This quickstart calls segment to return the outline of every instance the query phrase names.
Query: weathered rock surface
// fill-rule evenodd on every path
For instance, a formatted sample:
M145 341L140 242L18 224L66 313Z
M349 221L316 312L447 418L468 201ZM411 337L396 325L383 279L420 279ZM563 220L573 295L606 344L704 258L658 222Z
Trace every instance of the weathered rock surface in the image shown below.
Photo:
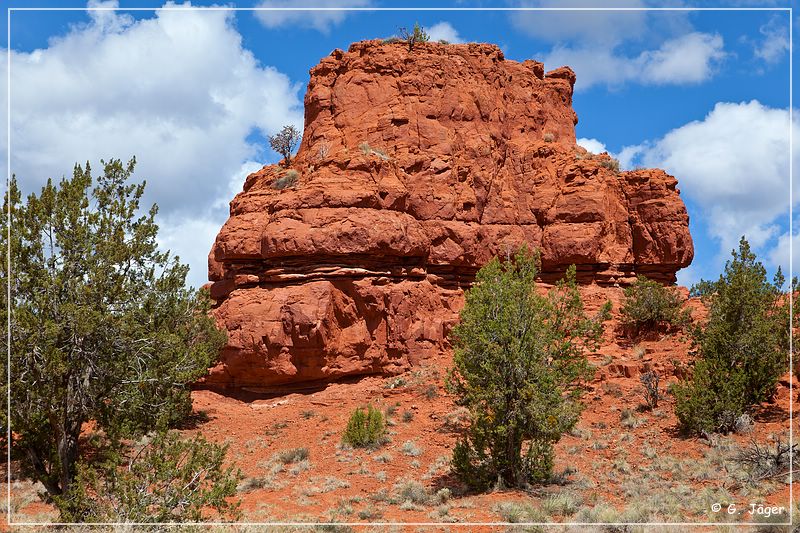
M370 41L353 44L348 52L337 50L313 68L305 100L305 134L290 171L273 164L247 177L243 191L231 201L230 217L221 230L209 257L209 275L217 320L229 331L229 342L207 383L238 387L257 387L379 372L401 372L419 359L448 348L446 336L463 304L463 291L479 268L495 255L504 255L524 242L541 250L543 281L553 281L571 264L576 264L580 282L604 284L627 283L637 274L672 283L677 270L690 264L693 252L687 213L676 186L677 180L660 170L617 171L608 155L592 155L574 144L577 118L571 106L575 75L567 66L545 73L542 63L506 61L498 47L486 44L448 45L425 43L409 51L406 45ZM276 188L288 172L298 173L294 186Z

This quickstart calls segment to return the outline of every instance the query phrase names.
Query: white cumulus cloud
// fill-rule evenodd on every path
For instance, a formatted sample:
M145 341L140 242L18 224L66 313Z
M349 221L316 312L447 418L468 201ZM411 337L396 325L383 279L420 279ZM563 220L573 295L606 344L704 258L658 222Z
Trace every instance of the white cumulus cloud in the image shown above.
M462 43L463 41L458 32L449 22L443 21L425 29L431 40L434 41L444 40L450 43Z
M322 10L271 10L263 9L254 12L256 17L262 25L268 28L274 28L288 26L311 28L326 34L330 32L333 27L342 23L350 12L346 10L332 8L359 7L368 7L372 5L372 0L317 0L310 4L299 4L292 0L264 0L257 5L258 8L284 8L303 7L326 8Z
M548 69L569 65L578 73L576 90L580 91L599 84L614 87L630 83L673 85L698 83L709 79L725 55L722 38L716 34L700 32L694 29L687 12L657 12L637 9L648 7L648 2L641 0L571 0L568 7L590 8L584 11L538 11L516 12L510 15L512 25L520 31L552 46L539 56ZM528 0L521 3L523 7L565 8L563 0ZM625 8L631 11L602 10L603 8Z
M701 120L691 122L671 131L659 139L624 149L627 167L638 161L645 166L663 168L678 178L681 191L698 208L711 236L719 242L719 262L727 257L743 234L768 261L785 266L788 258L781 255L788 242L788 235L783 235L789 211L789 157L793 158L793 168L800 168L800 150L797 142L789 154L789 113L787 109L771 108L755 101L738 103L719 103ZM800 129L796 121L792 126L794 139L800 139Z
M181 9L156 11L154 16L136 21L118 11L90 11L90 22L73 26L69 32L50 41L47 47L30 52L12 51L11 64L11 166L25 192L37 190L47 178L70 174L74 163L88 161L98 170L100 159L137 157L136 178L147 180L146 201L159 203L162 241L191 264L190 282L196 286L206 281L206 257L215 234L227 216L227 203L232 197L231 180L237 180L237 191L241 186L243 165L256 166L252 161L262 147L248 140L252 133L273 133L288 123L302 127L302 108L298 95L300 86L272 67L260 64L249 50L243 49L241 35L236 31L231 12ZM91 6L117 6L108 2ZM0 58L5 68L5 52Z
M615 48L598 48L591 45L566 46L556 45L543 59L548 69L563 65L570 65L578 74L575 90L583 90L597 84L602 84L613 87L632 82L651 85L678 85L699 83L709 79L725 56L723 38L716 34L693 32L663 42L658 49L644 51L635 56L629 57L619 53Z
M629 11L592 10L580 11L534 11L514 11L509 16L514 27L541 40L556 44L568 41L575 41L608 47L616 45L625 40L641 38L647 33L647 12L643 10ZM539 0L535 1L520 2L520 7L557 8L561 7L580 8L638 8L646 6L642 0L572 0L566 7L563 0Z
M578 138L576 143L590 152L594 154L599 154L607 151L605 144L598 140L593 138Z

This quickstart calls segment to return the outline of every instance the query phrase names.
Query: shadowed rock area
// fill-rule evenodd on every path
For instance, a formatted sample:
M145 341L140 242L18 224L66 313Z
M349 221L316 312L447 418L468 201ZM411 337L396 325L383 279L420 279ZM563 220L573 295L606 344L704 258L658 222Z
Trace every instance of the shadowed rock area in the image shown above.
M576 115L571 106L575 74L567 66L545 73L542 62L505 60L500 48L487 44L417 44L410 52L406 44L368 41L353 44L347 53L337 49L313 68L305 100L304 137L290 169L272 164L247 177L243 191L231 201L230 216L218 235L208 260L215 317L230 335L220 363L206 380L208 385L260 390L275 386L365 374L402 372L418 361L450 348L445 337L457 320L463 297L477 270L495 255L507 255L524 242L542 251L542 281L557 280L571 263L577 266L579 282L603 285L626 284L640 274L672 284L677 270L689 265L694 255L687 214L674 177L656 169L619 172L607 154L593 155L575 144Z

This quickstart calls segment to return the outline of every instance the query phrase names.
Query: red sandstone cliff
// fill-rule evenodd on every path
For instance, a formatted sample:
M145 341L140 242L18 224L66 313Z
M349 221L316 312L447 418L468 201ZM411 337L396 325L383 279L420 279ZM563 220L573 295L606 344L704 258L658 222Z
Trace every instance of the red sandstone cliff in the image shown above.
M660 170L616 171L607 155L593 156L574 144L576 116L571 106L575 74L566 66L545 74L542 63L507 61L496 46L485 44L419 44L410 52L405 44L355 43L347 53L337 50L313 68L305 100L305 134L291 169L298 174L295 185L280 189L288 171L273 164L247 177L243 190L231 203L230 217L219 233L209 257L209 275L217 320L229 331L229 343L207 381L212 384L255 387L368 373L402 371L419 359L448 348L445 338L463 302L463 289L487 260L526 242L542 251L543 279L552 280L574 263L583 282L625 283L638 273L673 283L676 271L692 262L693 252L687 214L673 178Z

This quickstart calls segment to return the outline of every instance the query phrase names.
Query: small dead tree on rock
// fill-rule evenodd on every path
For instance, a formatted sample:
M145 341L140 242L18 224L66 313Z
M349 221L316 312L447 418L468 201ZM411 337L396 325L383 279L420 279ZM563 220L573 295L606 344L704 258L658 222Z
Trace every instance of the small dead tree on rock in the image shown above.
M269 143L273 150L282 155L284 159L284 165L287 169L291 163L291 157L294 150L301 138L300 132L293 125L288 125L283 127L281 131L275 135L268 136Z

